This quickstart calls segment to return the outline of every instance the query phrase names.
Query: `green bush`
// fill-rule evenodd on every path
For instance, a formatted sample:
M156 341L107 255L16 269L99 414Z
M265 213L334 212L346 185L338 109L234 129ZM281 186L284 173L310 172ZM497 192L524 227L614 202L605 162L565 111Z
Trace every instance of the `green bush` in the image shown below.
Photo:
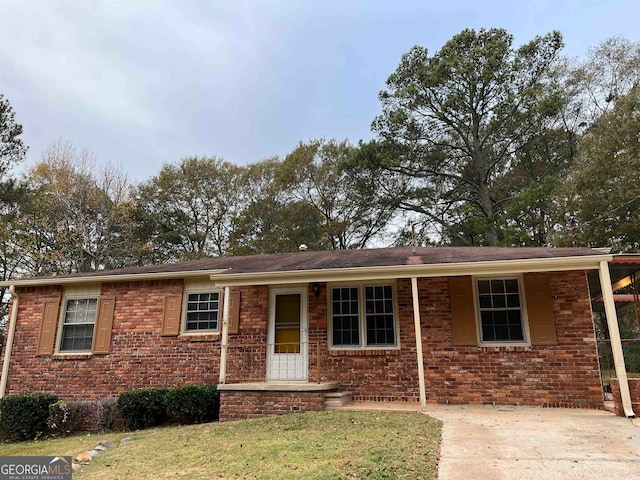
M206 384L194 384L181 386L169 391L166 397L167 412L170 414L185 420L190 423L203 423L218 420L219 414L219 396L216 385Z
M41 434L46 430L50 405L58 401L58 396L46 393L28 393L8 396L0 400L0 431L11 440L25 441L26 440L32 440Z
M117 407L123 418L126 427L131 430L146 428L159 425L164 421L166 414L165 398L168 390L164 388L148 388L125 391L120 394L116 403Z

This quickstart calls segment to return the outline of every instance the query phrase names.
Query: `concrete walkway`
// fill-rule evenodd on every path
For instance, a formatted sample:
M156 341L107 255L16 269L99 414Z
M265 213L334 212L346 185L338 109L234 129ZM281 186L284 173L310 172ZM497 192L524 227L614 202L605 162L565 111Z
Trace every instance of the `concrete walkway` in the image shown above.
M461 406L429 405L423 412L443 422L442 441L439 468L439 480L478 479L486 480L509 479L527 480L584 479L640 479L640 420L624 419L606 411L525 407ZM345 408L383 410L419 410L415 404L395 404L355 403Z

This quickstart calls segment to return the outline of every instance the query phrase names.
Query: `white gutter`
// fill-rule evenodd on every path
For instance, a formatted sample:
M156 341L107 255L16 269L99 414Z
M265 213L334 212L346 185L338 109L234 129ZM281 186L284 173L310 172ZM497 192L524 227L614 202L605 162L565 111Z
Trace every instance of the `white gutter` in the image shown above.
M426 392L424 372L424 363L422 347L421 328L421 323L417 280L416 276L411 278L412 291L413 311L416 340L416 351L418 368L420 400L421 408L426 408Z
M222 329L221 350L219 376L219 384L225 384L226 378L227 355L229 322L230 302L230 287L225 287L224 292L224 299Z
M614 302L608 262L604 260L600 262L599 271L600 284L604 301L605 310L611 345L614 361L615 370L619 385L623 409L625 416L629 418L635 417L632 405L628 381L626 372L617 316Z
M379 280L400 278L452 276L463 275L505 275L533 271L538 272L553 271L597 269L602 261L611 261L613 255L588 255L588 256L507 260L432 264L398 265L367 267L355 267L267 272L212 274L211 278L217 287L232 286L272 285L329 281L363 281L375 279Z
M9 366L17 319L19 304L19 297L15 290L15 286L11 285L9 288L9 292L12 298L11 313L9 327L5 341L5 352L0 382L0 398L4 398L8 379Z
M122 274L92 275L72 277L60 277L34 278L19 280L13 280L10 282L0 282L0 287L7 287L11 285L18 286L32 286L59 285L74 284L93 283L116 282L141 281L146 281L166 279L180 279L198 277L206 277L219 274L229 270L225 269L204 270L168 272L143 273L135 274Z

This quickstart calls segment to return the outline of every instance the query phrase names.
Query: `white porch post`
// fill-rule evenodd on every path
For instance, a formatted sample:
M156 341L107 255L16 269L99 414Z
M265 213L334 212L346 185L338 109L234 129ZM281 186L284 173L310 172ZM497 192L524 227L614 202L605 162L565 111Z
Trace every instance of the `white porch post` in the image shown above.
M635 417L632 405L623 354L618 322L612 288L610 274L607 261L600 261L599 275L606 316L614 362L615 370L619 385L624 413L626 417Z
M424 371L424 363L422 347L421 328L421 323L418 291L417 278L415 277L411 277L413 307L416 344L416 349L418 369L420 400L421 408L426 408L426 393Z
M219 384L225 384L226 378L227 355L228 337L228 323L230 307L230 287L225 287L224 291L223 304L222 332L220 361L219 380Z
M9 370L9 366L12 350L17 320L17 317L19 305L19 297L15 290L15 285L10 285L9 292L12 298L11 314L8 328L8 332L5 339L4 354L4 358L1 377L0 380L0 399L5 396Z

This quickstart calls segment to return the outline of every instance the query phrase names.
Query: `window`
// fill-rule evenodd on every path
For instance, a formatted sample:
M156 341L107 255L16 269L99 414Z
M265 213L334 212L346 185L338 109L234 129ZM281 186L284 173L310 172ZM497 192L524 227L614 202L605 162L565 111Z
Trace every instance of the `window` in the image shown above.
M61 339L59 351L63 352L86 352L91 351L97 308L97 298L66 299L62 328Z
M395 342L394 317L392 290L392 286L365 286L366 325L367 331L367 341L369 345L393 345Z
M393 285L376 285L374 286L359 286L335 287L331 288L332 328L332 346L339 347L361 348L363 344L367 347L392 347L396 345L395 319L393 293Z
M505 279L477 279L478 302L480 318L480 330L482 342L524 342L523 312L521 302L519 283L517 278L509 278Z
M187 293L187 299L185 313L185 332L204 332L219 331L220 292L194 292L192 293Z
M332 330L333 346L360 346L360 341L358 287L347 287L345 288L332 288L333 303Z

